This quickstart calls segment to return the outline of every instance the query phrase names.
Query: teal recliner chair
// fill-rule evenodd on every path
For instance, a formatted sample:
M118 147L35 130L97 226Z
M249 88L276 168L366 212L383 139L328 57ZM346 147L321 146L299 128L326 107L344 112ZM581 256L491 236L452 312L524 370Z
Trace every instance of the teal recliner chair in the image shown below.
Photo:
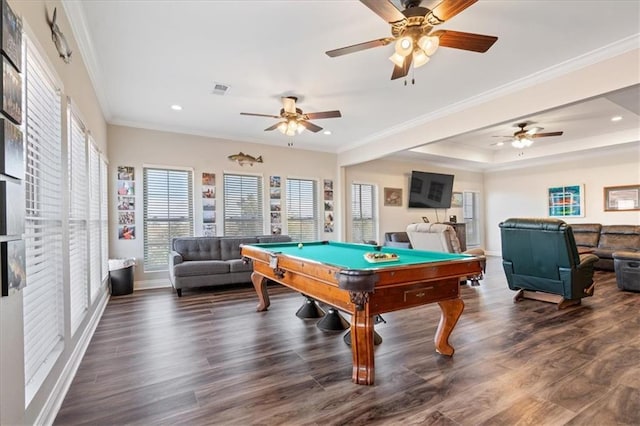
M595 285L593 280L594 264L599 258L592 254L579 255L571 227L562 220L541 218L512 218L500 223L503 265L509 288L518 292L514 298L515 302L527 298L557 303L559 309L581 303L581 298L593 295Z

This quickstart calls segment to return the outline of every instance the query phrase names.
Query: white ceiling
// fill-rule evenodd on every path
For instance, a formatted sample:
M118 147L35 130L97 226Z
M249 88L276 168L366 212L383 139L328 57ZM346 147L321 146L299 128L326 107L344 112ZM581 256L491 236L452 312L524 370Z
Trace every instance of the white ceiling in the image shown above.
M298 95L298 105L305 113L339 109L343 118L311 121L333 132L330 136L306 131L295 137L293 148L337 152L360 146L390 129L406 129L429 115L526 80L531 85L570 63L584 64L640 47L640 2L633 0L575 1L481 0L437 28L498 36L498 42L485 54L440 47L429 63L409 74L409 81L390 80L392 46L379 47L331 59L325 51L391 35L389 25L360 2L343 0L251 1L160 0L156 1L62 0L108 122L118 124L209 136L218 138L285 146L292 140L277 131L262 131L277 121L271 118L240 116L240 111L277 115L281 107L280 96ZM514 162L520 153L507 145L497 148L493 135L509 135L515 131L514 124L521 121L532 122L548 131L565 131L563 136L537 139L527 153L531 158L553 154L560 145L563 153L587 148L604 149L602 144L589 144L594 137L624 133L624 137L610 140L628 143L630 131L635 144L640 140L640 115L638 85L626 90L547 111L533 111L504 122L487 123L481 128L396 154L400 158L436 159L443 163L484 169ZM231 86L225 96L212 94L216 82ZM184 110L177 112L169 109L172 104L180 104ZM612 115L623 115L623 120L612 124ZM422 6L432 7L437 1L424 0Z

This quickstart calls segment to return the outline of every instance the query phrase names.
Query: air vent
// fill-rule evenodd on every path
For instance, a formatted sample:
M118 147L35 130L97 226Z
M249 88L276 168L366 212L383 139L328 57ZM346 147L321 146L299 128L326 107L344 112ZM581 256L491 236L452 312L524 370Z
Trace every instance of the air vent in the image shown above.
M222 96L226 94L230 90L230 86L227 85L222 83L214 82L214 87L212 91L213 94Z

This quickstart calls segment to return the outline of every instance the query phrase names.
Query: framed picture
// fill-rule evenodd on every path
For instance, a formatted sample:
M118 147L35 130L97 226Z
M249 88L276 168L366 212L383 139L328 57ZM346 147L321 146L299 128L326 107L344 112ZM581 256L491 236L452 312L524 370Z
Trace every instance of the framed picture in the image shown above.
M573 185L552 187L548 189L548 215L552 217L585 217L584 200L584 185Z
M7 0L1 0L1 9L2 18L1 23L2 27L1 36L1 51L11 62L19 72L21 68L22 58L22 21L13 11L9 6Z
M628 185L626 186L604 187L604 211L627 211L640 210L640 185Z
M205 186L215 186L215 175L216 174L212 173L203 172L202 175L202 185Z
M16 240L12 241L0 242L0 267L2 286L2 296L8 296L24 288L26 284L26 267L25 244L24 240Z
M23 132L15 125L5 119L0 119L0 142L2 145L0 151L0 173L19 179L24 179L25 172L24 161L24 151Z
M402 206L402 188L384 188L384 206Z
M25 192L21 181L16 182L8 181L0 181L0 235L7 235L20 236L24 233L25 227L25 210L15 206L25 206Z
M130 166L118 166L117 170L118 172L118 180L134 180L135 172L135 171L134 167Z
M3 55L2 60L2 79L0 80L1 84L2 102L2 112L12 121L16 124L21 124L22 114L22 96L21 75L9 61Z
M463 193L461 192L453 192L452 195L451 207L454 208L459 208L463 207Z

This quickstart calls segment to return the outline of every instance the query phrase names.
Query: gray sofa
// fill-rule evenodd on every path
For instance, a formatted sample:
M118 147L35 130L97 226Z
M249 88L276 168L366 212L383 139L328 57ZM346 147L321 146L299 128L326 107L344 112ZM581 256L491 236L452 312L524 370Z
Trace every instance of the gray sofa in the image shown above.
M191 288L232 284L251 283L252 264L242 262L240 244L283 242L290 242L291 238L285 235L264 235L252 237L177 237L172 240L171 251L169 257L169 269L170 281L178 296L182 297L182 288Z

